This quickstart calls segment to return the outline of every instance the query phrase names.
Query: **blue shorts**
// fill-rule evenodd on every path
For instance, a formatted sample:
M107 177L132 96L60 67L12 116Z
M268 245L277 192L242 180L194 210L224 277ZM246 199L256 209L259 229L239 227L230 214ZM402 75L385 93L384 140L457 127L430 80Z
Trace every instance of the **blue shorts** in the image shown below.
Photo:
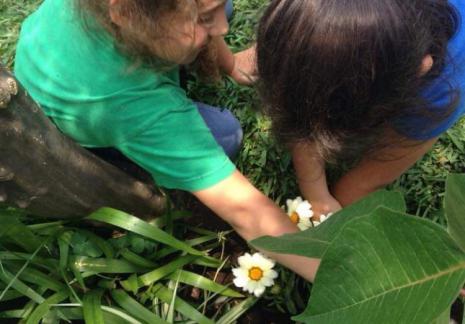
M200 113L213 135L218 144L222 147L226 154L232 159L236 156L241 146L243 137L243 131L239 122L235 116L229 110L210 106L202 103L196 103L197 106Z

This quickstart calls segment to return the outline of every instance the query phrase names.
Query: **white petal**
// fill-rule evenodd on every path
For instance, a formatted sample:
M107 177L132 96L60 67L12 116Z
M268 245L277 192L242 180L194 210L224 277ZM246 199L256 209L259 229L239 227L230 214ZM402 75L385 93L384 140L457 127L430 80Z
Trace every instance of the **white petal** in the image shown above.
M250 269L253 265L253 261L252 257L249 253L245 253L244 255L238 258L238 262L241 267L243 268Z
M254 253L252 256L252 260L253 266L259 266L260 263L263 258L262 254L260 253Z
M310 223L308 226L308 224L301 222L300 221L297 225L298 228L302 231L309 229L311 227L312 227Z
M276 279L278 277L278 273L274 270L269 270L264 273L264 277L272 279Z
M287 209L288 211L291 210L293 201L291 199L287 199L286 202Z
M256 258L256 266L260 268L264 272L274 267L275 263L274 261L268 258L261 254L258 254Z
M292 215L292 213L296 211L297 207L302 203L302 199L300 196L293 200L289 200L291 199L286 200L287 208L288 209L287 212L288 215Z
M248 282L247 278L242 277L238 277L234 279L233 282L236 287L242 288L246 286Z
M266 287L269 287L273 285L274 284L274 280L273 279L264 277L260 281L260 283Z
M254 294L256 297L260 297L263 294L265 290L265 286L261 285L260 285L254 290Z
M309 218L313 216L313 211L312 211L310 203L307 202L309 201L304 201L296 208L296 212L298 213L300 217L305 218Z
M301 218L298 224L297 225L300 230L305 230L312 227L312 224L309 218Z
M313 221L313 226L316 227L321 224L319 223L321 222L316 221Z
M244 288L244 289L250 293L253 293L257 287L258 286L258 282L251 280L250 280Z
M237 278L248 278L248 270L243 268L233 268L232 271L233 275Z

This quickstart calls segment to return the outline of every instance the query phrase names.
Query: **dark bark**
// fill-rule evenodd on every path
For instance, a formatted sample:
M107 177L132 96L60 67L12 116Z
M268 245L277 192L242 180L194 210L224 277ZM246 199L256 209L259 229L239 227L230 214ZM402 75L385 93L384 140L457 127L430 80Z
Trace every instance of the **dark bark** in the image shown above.
M58 131L54 124L45 116L39 107L12 76L0 65L0 202L15 207L25 209L33 215L59 218L82 217L103 206L107 206L122 210L141 217L160 215L166 206L165 198L152 185L139 181L81 147Z

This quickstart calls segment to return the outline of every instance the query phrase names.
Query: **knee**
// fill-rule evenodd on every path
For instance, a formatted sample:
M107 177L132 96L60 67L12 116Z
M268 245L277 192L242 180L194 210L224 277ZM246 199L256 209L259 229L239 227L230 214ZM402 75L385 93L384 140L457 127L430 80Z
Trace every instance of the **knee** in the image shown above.
M240 150L242 144L243 138L243 130L239 121L229 110L224 110L223 112L225 115L224 132L221 140L223 148L225 152L230 158L234 158Z

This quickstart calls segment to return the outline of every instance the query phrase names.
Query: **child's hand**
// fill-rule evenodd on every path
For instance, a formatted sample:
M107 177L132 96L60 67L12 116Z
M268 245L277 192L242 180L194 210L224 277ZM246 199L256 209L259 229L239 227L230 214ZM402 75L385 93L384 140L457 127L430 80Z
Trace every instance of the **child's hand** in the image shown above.
M257 80L258 76L257 68L256 63L256 46L254 45L248 49L234 54L234 67L230 74L231 77L238 83L244 85L251 85Z
M310 204L312 205L312 209L314 213L314 217L320 219L318 218L322 215L326 215L330 213L334 213L338 211L343 208L342 207L341 205L333 196L329 195L326 197L317 199L309 200Z

